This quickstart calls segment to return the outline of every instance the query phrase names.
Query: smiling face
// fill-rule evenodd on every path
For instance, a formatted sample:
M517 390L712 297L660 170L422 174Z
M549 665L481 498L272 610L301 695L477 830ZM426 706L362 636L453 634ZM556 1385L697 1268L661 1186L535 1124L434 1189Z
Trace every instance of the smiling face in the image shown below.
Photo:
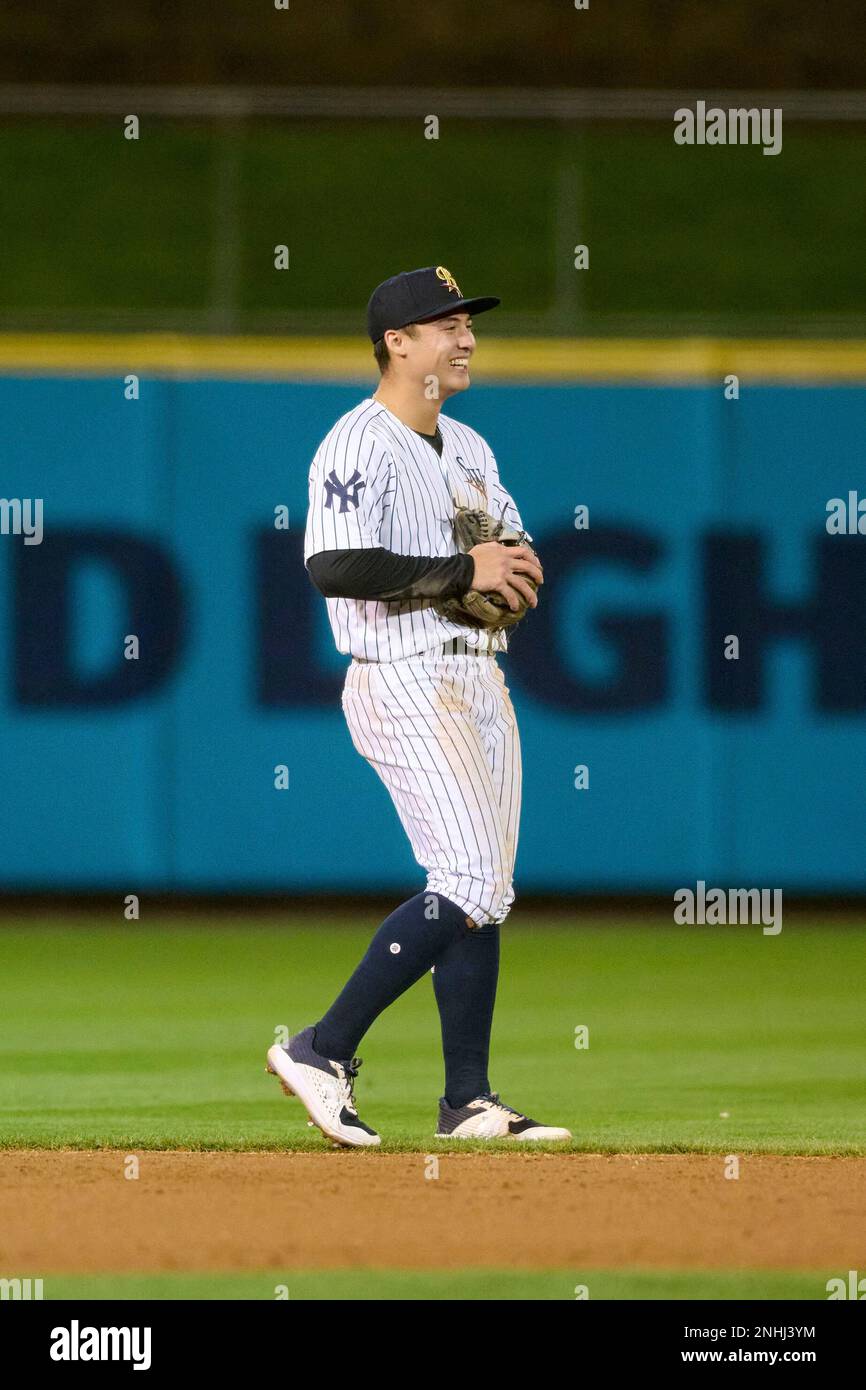
M428 322L411 325L411 334L404 330L386 335L392 362L400 376L415 383L423 392L431 377L435 377L439 383L438 395L441 400L468 388L470 382L469 365L475 346L471 317L465 313L457 313Z

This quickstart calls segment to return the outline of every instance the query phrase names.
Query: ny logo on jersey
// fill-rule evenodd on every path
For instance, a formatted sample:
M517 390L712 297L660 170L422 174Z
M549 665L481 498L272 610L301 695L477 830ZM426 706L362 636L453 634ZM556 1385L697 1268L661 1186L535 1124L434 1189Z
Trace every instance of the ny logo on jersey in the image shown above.
M486 500L487 495L486 482L482 472L469 466L461 456L456 455L455 460L462 470L468 481L475 489L479 491Z
M334 469L323 482L326 495L325 507L332 510L335 495L340 503L339 512L344 514L349 507L357 508L360 500L360 491L365 486L365 482L357 468L347 483L341 482Z

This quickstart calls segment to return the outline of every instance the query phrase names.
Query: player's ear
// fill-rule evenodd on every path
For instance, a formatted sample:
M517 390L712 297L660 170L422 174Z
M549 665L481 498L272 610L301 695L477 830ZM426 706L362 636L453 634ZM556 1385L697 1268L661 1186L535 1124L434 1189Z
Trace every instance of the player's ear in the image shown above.
M389 351L389 355L406 356L406 345L409 334L401 330L385 330L384 339Z

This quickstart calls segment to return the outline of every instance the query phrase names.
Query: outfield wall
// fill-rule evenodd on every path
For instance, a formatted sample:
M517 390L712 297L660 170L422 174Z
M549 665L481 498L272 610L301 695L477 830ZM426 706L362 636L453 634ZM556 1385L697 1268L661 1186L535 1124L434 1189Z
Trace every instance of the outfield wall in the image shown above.
M525 743L525 800L517 878L524 891L659 890L695 882L835 891L866 890L863 817L866 758L866 536L827 534L826 502L866 484L861 457L866 386L854 368L815 385L783 379L741 385L740 400L727 400L714 368L674 381L629 380L488 382L448 408L488 437L546 565L543 602L516 634L504 664ZM151 364L135 401L125 399L121 373L96 365L55 375L17 374L6 356L0 391L5 436L1 496L44 499L43 543L0 535L0 617L3 633L0 888L12 889L377 891L413 882L417 874L385 790L353 751L338 703L344 660L333 651L322 603L306 578L301 553L308 461L333 419L366 393L363 384L297 380L184 379L184 372ZM141 639L139 661L122 659L128 633ZM740 637L739 661L722 658L727 634ZM289 507L290 531L274 529L274 508ZM278 763L289 767L289 790L273 787ZM576 766L589 768L589 789L574 789ZM578 505L589 507L589 529L574 528Z

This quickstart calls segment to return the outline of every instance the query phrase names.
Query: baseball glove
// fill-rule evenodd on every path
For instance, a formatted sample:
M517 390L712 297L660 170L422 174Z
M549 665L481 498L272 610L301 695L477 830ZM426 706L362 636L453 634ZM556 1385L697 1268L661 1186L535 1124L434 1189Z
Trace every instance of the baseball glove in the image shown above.
M483 594L475 590L471 590L461 597L442 600L433 605L439 614L452 622L492 631L512 627L523 618L529 606L522 598L519 609L512 610L503 596L497 593ZM481 509L457 507L454 520L455 539L459 550L467 554L476 545L492 541L507 545L525 545L530 549L526 533L515 529ZM522 575L534 591L538 587L528 575Z

